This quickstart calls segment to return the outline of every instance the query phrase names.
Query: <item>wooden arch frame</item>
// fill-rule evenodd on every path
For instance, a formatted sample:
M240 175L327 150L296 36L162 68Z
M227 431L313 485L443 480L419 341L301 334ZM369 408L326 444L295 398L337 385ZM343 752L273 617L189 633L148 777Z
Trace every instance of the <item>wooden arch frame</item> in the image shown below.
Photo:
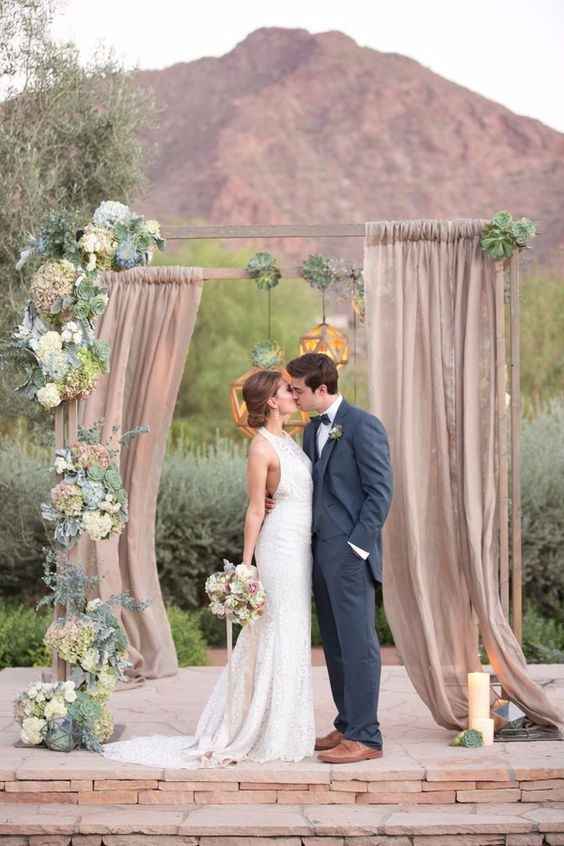
M496 401L498 436L499 576L500 596L503 610L510 622L516 638L522 643L522 586L521 478L520 428L521 408L520 375L520 280L519 255L516 251L511 260L496 263ZM168 240L283 238L315 239L320 238L365 238L365 223L347 224L200 226L170 226L165 236ZM77 402L73 401L56 408L55 419L56 447L63 446L77 436ZM204 281L250 278L250 274L243 268L210 268L204 268ZM282 267L282 275L291 278L303 278L299 267ZM55 659L54 668L59 678L65 678L65 664L59 659ZM507 383L510 387L510 414L507 408ZM509 513L509 489L511 485L511 521Z

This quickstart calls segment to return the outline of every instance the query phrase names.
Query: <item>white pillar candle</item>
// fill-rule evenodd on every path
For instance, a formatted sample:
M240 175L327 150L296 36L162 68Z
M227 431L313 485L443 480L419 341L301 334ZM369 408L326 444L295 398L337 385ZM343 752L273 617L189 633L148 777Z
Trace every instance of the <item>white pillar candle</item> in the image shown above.
M476 730L482 733L484 743L485 747L494 744L494 720L487 718L478 718L478 717L470 720L469 728Z
M490 717L490 678L488 673L482 672L474 672L468 674L468 693L469 715L469 722L476 718L481 718L486 719Z

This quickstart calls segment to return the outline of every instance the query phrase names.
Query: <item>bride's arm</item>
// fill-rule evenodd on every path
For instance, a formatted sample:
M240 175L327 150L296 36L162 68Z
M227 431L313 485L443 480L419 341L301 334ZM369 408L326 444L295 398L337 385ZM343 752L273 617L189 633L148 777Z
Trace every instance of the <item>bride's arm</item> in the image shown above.
M251 564L258 536L264 519L267 476L269 463L268 453L263 444L256 440L251 443L247 465L247 488L249 503L246 513L244 527L244 540L243 563Z

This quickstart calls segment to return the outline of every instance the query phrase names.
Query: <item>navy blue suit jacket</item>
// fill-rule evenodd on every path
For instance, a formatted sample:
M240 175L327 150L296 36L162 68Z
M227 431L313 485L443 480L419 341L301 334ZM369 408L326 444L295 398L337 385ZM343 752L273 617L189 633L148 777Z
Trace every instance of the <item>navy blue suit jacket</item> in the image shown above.
M375 580L382 582L383 572L381 531L389 510L392 494L392 474L387 435L382 423L373 415L343 400L338 409L333 425L342 427L342 436L337 439L328 439L317 461L317 435L318 423L311 421L304 430L303 448L313 464L314 495L312 532L322 539L344 535L349 542L369 552L368 562Z

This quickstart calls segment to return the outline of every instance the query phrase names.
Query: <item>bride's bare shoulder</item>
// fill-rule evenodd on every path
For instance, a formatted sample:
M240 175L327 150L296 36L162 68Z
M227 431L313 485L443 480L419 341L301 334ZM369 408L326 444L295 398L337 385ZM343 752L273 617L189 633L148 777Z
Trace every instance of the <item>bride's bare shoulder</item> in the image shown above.
M250 460L252 457L262 458L270 458L274 453L273 447L267 439L257 432L252 439L249 446L248 456Z

